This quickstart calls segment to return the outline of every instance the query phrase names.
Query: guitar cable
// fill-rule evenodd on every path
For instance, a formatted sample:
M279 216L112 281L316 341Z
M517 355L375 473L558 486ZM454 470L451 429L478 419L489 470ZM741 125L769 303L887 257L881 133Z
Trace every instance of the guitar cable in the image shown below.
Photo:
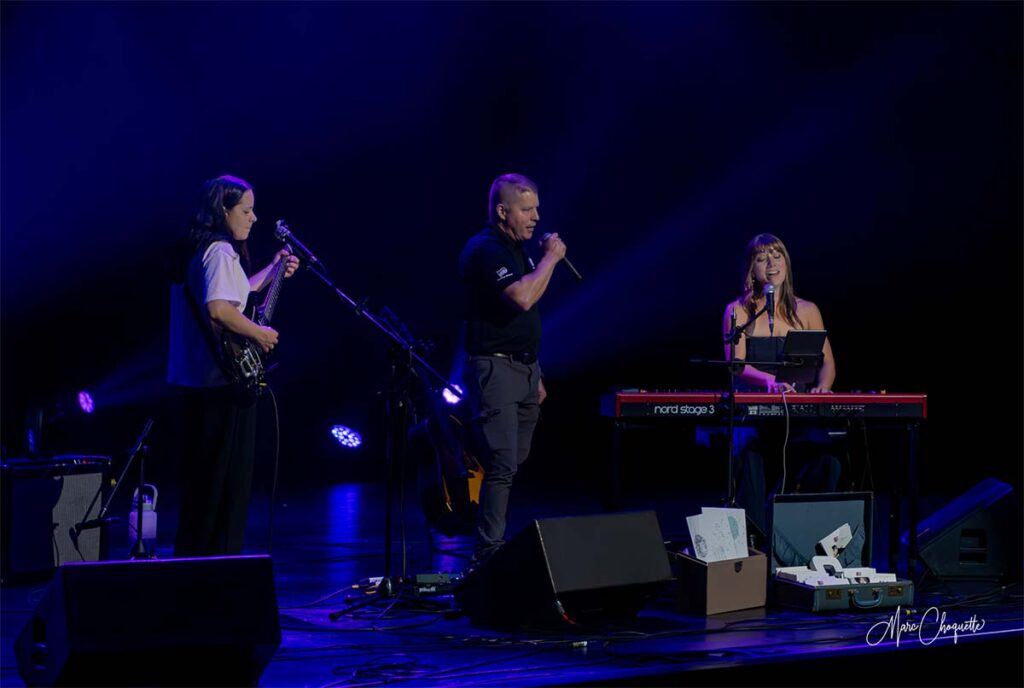
M785 433L782 448L782 486L779 494L785 494L787 472L786 465L786 453L790 432L790 416L786 391L783 389L781 393L785 415Z
M271 387L267 384L266 389L272 402L274 413L275 441L275 448L272 481L269 508L267 542L267 551L268 555L272 554L273 527L274 525L274 513L278 480L280 457L280 430L278 406L275 396Z

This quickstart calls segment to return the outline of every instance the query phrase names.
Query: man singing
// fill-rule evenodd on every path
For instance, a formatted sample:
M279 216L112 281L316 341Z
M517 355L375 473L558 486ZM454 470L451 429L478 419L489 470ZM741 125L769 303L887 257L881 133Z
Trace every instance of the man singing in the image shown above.
M504 542L507 508L511 485L519 465L527 458L539 412L546 395L538 359L542 323L536 305L545 292L556 264L566 256L566 245L553 233L542 241L543 256L536 265L525 252L524 243L532 238L539 219L539 194L535 183L520 174L506 174L494 180L489 193L489 226L471 238L460 255L460 271L464 286L465 349L469 357L465 380L485 472L482 486L473 565L478 565L491 556Z

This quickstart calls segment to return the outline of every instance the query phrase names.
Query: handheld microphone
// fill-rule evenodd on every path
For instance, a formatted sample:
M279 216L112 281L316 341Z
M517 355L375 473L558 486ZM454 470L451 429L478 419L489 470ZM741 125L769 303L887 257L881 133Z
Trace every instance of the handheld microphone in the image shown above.
M773 337L774 327L774 317L775 303L774 299L775 293L775 286L769 282L764 285L764 294L766 301L766 308L768 316L769 335Z
M569 260L567 257L563 257L561 261L566 267L570 271L577 281L582 281L582 275ZM548 239L551 235L551 233L545 233L541 238L542 243Z
M288 243L296 254L302 259L311 264L319 264L319 261L313 253L298 240L284 222L283 220L277 220L274 235L279 241Z

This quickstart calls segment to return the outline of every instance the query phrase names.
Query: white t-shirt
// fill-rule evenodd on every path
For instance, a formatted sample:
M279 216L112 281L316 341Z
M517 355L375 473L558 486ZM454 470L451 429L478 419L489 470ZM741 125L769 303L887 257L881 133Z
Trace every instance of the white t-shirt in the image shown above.
M170 332L167 381L171 384L189 387L210 387L228 384L212 354L207 339L200 327L185 294L183 285L176 284L171 287ZM198 256L191 261L187 270L186 279L204 317L208 317L204 305L214 300L226 300L236 306L240 312L244 311L250 291L249 281L240 263L240 256L227 241L216 241L209 246L200 260Z

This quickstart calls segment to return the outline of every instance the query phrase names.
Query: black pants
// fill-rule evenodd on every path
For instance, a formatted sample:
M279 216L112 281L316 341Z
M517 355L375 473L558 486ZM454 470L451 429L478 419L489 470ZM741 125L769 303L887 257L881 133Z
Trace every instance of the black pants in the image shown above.
M756 438L738 453L734 462L737 504L745 509L749 520L763 533L767 535L767 512L771 495L767 495L766 456L770 459L774 487L772 495L783 490L787 493L808 493L835 492L838 487L841 471L841 462L826 432L817 430L793 432L787 444L785 485L782 476L782 454L783 438L780 432L759 429Z
M179 525L175 542L175 557L239 554L243 546L252 479L255 449L255 404L253 400L240 398L232 387L222 387L187 389L184 393L185 455L182 459L183 492Z
M540 369L538 363L524 364L505 358L490 356L474 356L469 359L465 379L473 415L473 427L481 453L484 474L481 490L474 558L478 563L489 557L504 543L507 510L511 486L519 466L528 457L534 431L540 415L539 396Z

